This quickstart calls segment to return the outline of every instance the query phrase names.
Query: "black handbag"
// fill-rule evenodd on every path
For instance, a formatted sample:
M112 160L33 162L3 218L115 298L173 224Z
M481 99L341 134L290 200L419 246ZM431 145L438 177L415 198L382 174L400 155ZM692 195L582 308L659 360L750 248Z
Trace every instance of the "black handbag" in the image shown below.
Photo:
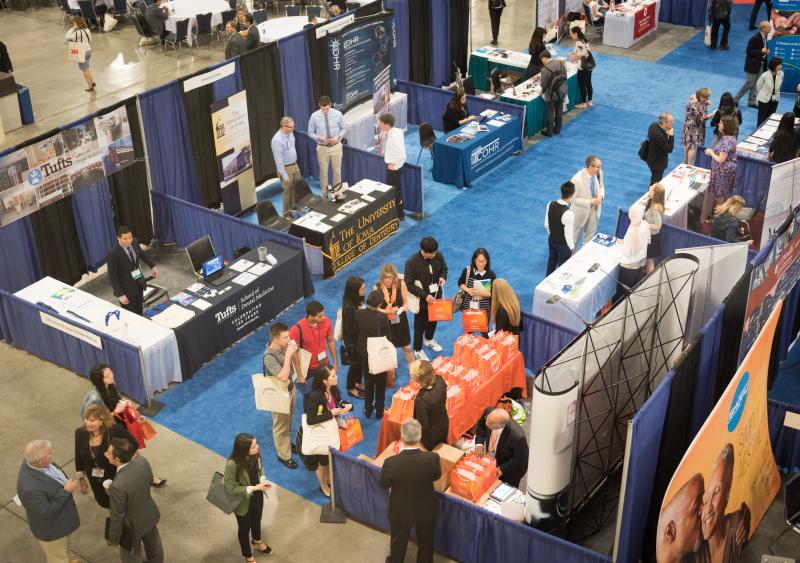
M587 53L582 59L582 70L588 71L592 71L596 66L596 62L591 51L587 48Z
M341 344L340 349L341 363L348 366L356 364L359 362L359 358L357 349L355 345L349 345Z
M649 139L645 139L640 145L638 153L639 158L643 161L647 161L649 154Z
M452 311L455 312L462 310L465 296L466 296L466 292L460 288L459 290L452 299ZM471 272L471 266L466 268L465 286L468 283Z
M209 487L206 499L226 514L230 514L241 504L244 499L241 495L230 495L225 489L223 481L224 476L218 472L214 472Z

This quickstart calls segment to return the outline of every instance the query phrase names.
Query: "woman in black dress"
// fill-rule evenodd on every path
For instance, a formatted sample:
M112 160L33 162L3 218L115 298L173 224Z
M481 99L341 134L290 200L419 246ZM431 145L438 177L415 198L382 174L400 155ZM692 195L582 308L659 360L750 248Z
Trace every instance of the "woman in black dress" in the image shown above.
M103 508L110 509L110 501L107 491L103 486L104 480L113 480L116 474L116 466L112 465L104 455L112 439L117 438L125 438L133 444L135 450L139 447L136 440L122 425L117 423L105 405L93 404L86 408L84 424L75 430L75 466L81 492L86 494L90 485L96 501Z
M307 395L304 400L304 411L307 423L311 425L322 423L335 417L350 412L352 408L351 403L342 400L340 392L337 386L337 375L335 370L326 366L319 366L316 371L312 385L312 392ZM328 455L304 455L303 460L304 465L311 471L315 471L320 485L320 489L326 497L331 497L329 473L327 469L328 463Z
M413 381L420 385L420 390L415 400L414 407L414 418L420 423L422 430L421 442L426 449L430 451L440 443L447 443L449 428L449 417L446 409L447 385L443 378L436 376L433 368L429 362L424 360L416 360L410 366L410 374Z
M473 309L485 311L488 317L491 306L491 289L496 276L491 267L489 252L484 248L478 248L473 253L470 266L462 271L458 281L459 288L465 292L461 307L462 311ZM482 336L487 337L488 333Z
M788 112L783 114L778 126L771 140L768 153L770 161L777 163L782 163L796 158L798 150L797 141L797 135L794 125L795 116L793 112Z
M385 313L390 322L391 333L390 331L389 338L396 348L402 348L408 365L414 360L410 345L411 341L409 323L406 311L408 307L407 302L408 292L404 280L402 280L393 264L387 263L381 268L379 280L374 289L381 292L383 296L383 302L378 308ZM387 374L387 380L393 380L393 374Z
M366 303L367 308L356 311L356 322L358 329L358 351L364 371L365 384L365 400L364 413L367 418L371 417L374 410L376 419L383 418L385 399L386 372L370 373L367 341L372 337L388 337L391 333L390 323L385 313L379 310L383 302L383 294L378 291L373 291L368 295Z
M470 115L467 106L467 96L465 90L458 88L447 105L443 118L444 131L449 132L456 129L462 125L476 119L476 116Z
M346 387L349 395L359 399L364 399L363 387L361 383L363 367L357 354L358 333L355 318L356 311L364 307L365 283L361 277L354 276L347 279L345 286L342 304L342 334L344 344L351 358L356 360L348 366Z

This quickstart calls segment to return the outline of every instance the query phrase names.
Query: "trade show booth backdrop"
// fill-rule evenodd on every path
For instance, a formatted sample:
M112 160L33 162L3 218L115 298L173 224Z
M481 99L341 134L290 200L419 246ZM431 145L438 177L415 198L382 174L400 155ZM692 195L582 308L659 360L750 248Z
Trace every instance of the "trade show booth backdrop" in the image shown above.
M707 22L707 4L706 0L661 0L659 21L669 23L694 27L704 27Z
M753 208L758 211L765 211L772 173L772 163L764 159L756 158L742 154L737 154L736 183L734 194L742 196L745 200L746 206ZM707 169L711 169L711 158L705 154L705 147L700 146L696 159L696 166Z

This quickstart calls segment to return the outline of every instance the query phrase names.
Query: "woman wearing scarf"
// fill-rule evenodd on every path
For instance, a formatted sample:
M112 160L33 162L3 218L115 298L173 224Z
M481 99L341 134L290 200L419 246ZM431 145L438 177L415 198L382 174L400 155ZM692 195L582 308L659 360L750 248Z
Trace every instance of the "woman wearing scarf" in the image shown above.
M620 269L618 278L619 284L615 300L616 301L623 297L626 293L622 286L633 287L643 278L642 268L645 263L648 245L650 241L650 229L648 223L643 221L644 209L641 205L634 205L629 211L630 224L624 237L621 247Z

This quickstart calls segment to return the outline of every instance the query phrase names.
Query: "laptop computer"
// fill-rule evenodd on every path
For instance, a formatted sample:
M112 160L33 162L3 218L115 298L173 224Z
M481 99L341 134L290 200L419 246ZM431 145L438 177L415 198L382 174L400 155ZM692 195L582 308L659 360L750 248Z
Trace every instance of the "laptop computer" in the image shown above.
M238 273L225 268L222 255L218 255L202 263L202 274L204 282L216 286L222 285L239 274Z

